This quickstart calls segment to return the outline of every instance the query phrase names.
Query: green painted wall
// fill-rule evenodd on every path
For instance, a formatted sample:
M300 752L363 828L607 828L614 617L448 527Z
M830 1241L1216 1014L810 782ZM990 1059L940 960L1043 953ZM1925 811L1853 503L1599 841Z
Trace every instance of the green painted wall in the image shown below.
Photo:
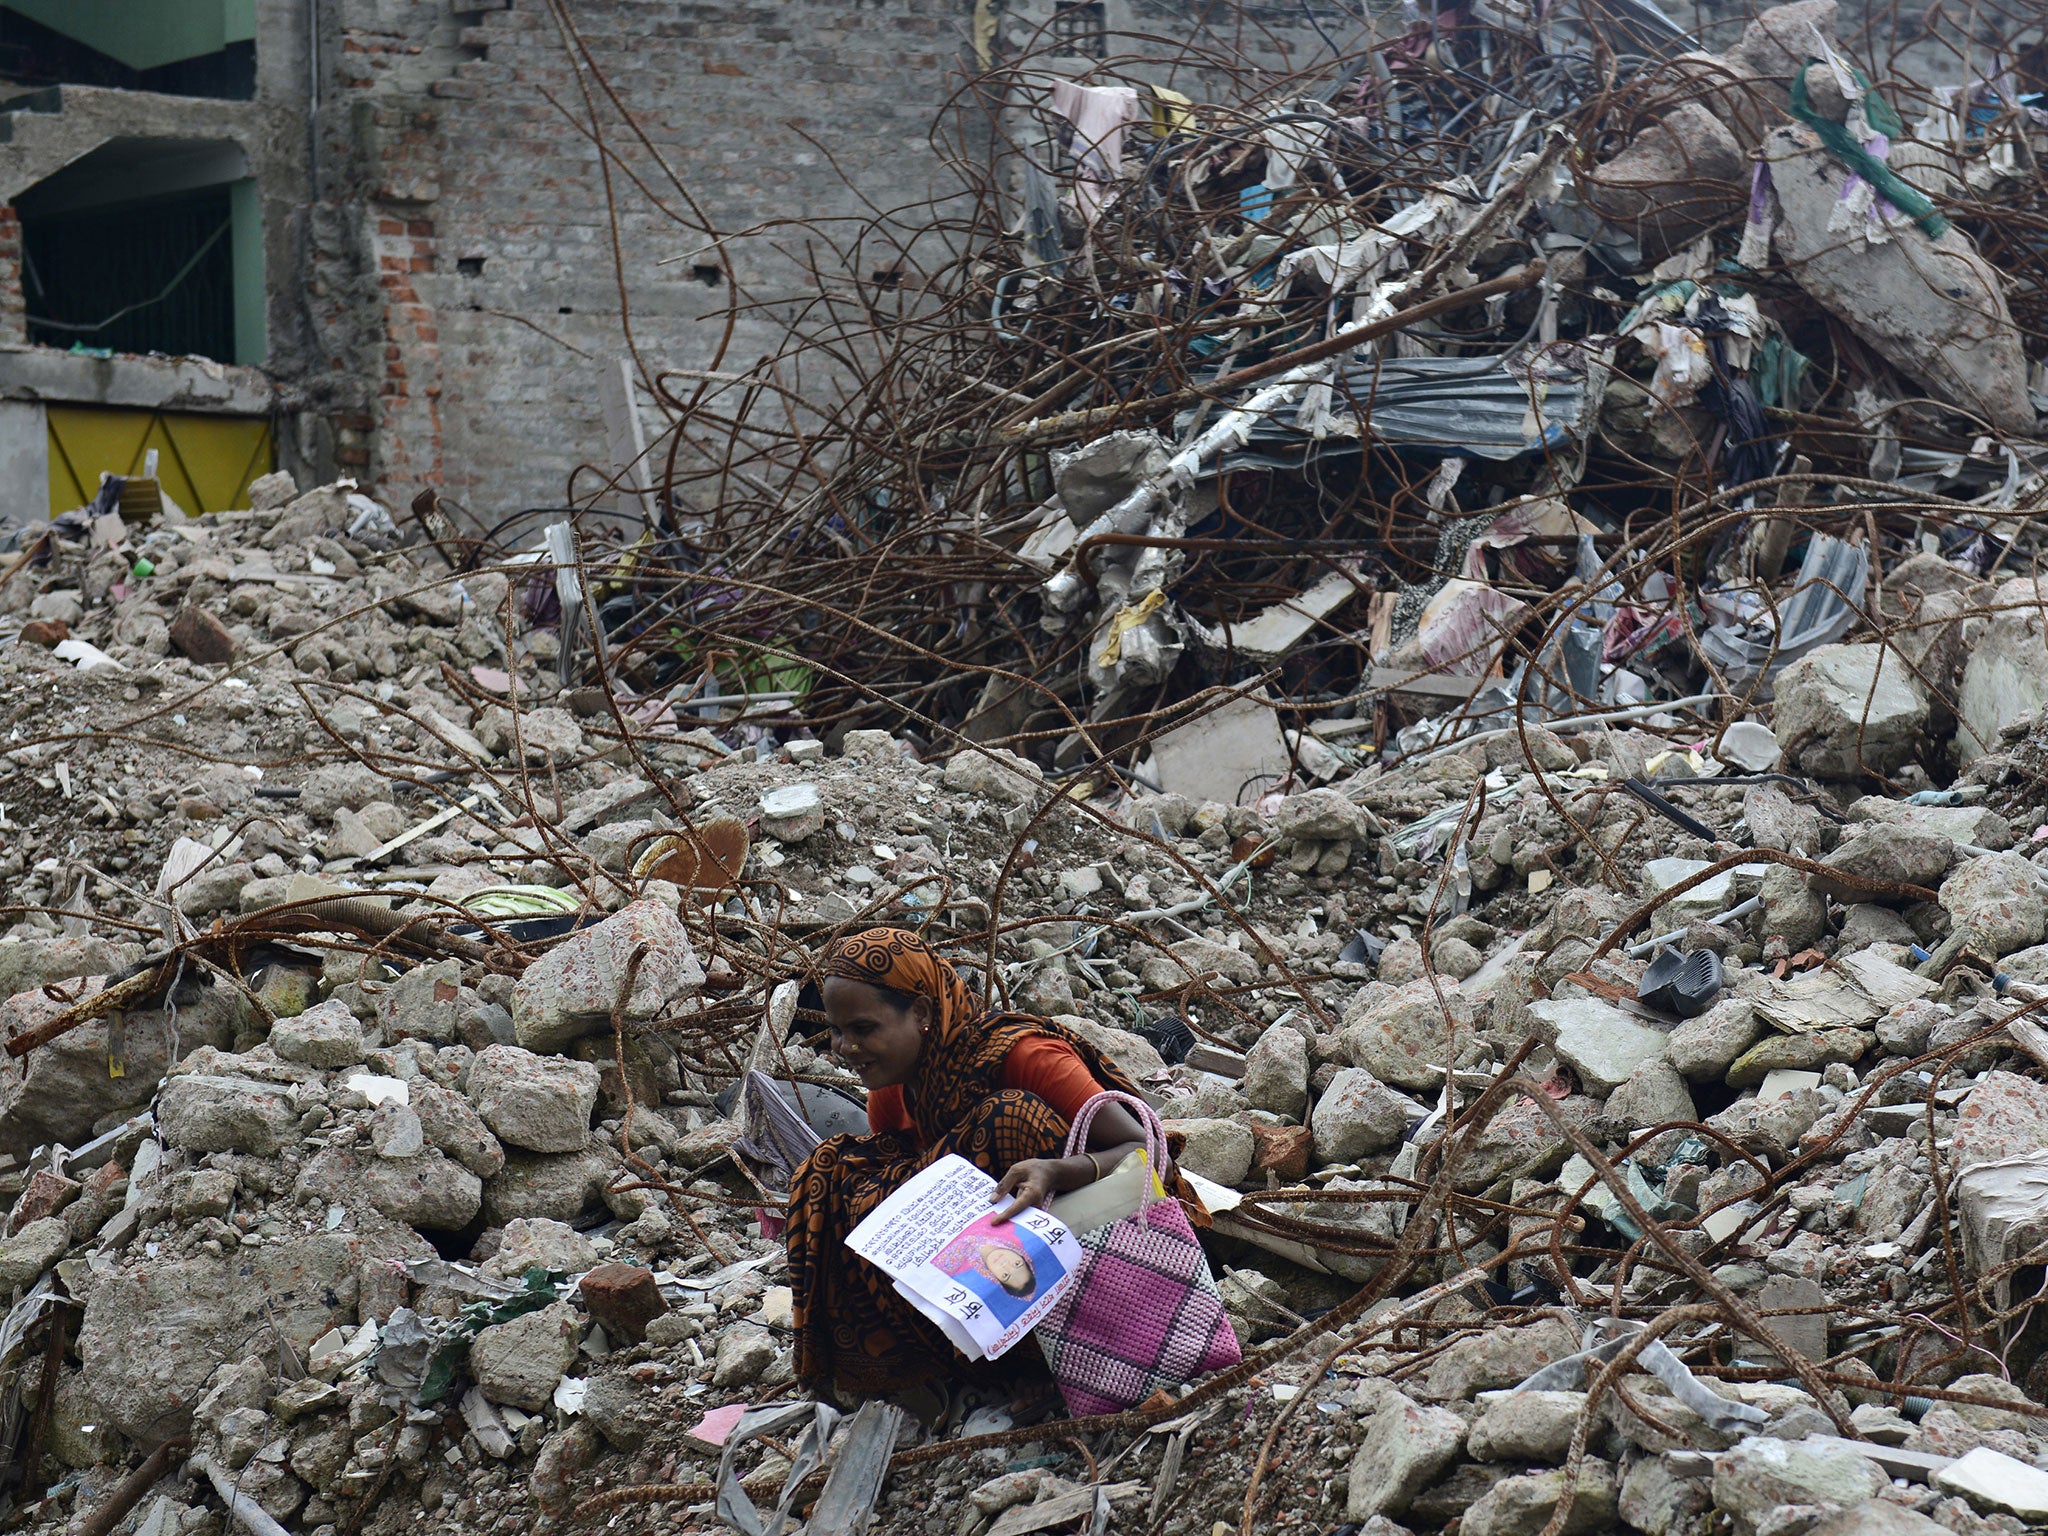
M251 177L230 184L231 239L234 304L234 362L253 366L265 363L267 351L265 270L262 211L257 182Z
M136 69L147 69L217 52L229 43L255 37L255 0L0 0L0 8L14 11Z

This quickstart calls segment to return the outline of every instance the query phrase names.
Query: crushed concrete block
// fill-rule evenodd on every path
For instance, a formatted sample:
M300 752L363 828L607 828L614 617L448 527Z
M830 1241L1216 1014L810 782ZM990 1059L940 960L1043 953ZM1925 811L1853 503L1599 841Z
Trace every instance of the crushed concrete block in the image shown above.
M12 1236L0 1241L0 1296L29 1286L68 1252L70 1244L69 1228L63 1220L50 1216L28 1223Z
M1243 1183L1249 1173L1255 1149L1253 1135L1249 1128L1233 1120L1214 1118L1188 1118L1163 1122L1170 1131L1179 1131L1186 1139L1179 1161L1195 1173L1227 1187Z
M574 933L529 966L512 992L512 1010L519 1043L531 1052L558 1051L582 1036L609 1028L613 1009L619 1005L633 953L643 951L630 998L625 999L623 1018L640 1024L673 1013L700 994L706 977L677 914L655 901L637 901L593 927Z
M1798 1441L1750 1436L1714 1459L1713 1488L1715 1506L1754 1527L1756 1522L1782 1504L1852 1508L1877 1498L1890 1484L1884 1473L1852 1447L1818 1438Z
M147 1258L138 1250L92 1287L77 1340L88 1389L110 1423L133 1441L150 1446L191 1426L193 1409L221 1360L276 1358L279 1332L303 1360L314 1340L341 1323L354 1323L359 1274L367 1263L433 1255L431 1247L407 1230L372 1238L360 1233L314 1232L217 1255ZM267 1397L273 1367L261 1369Z
M1552 1037L1557 1057L1572 1068L1590 1093L1604 1097L1625 1082L1641 1063L1665 1057L1669 1037L1665 1031L1634 1019L1611 1004L1591 997L1531 1003L1528 1011Z
M1307 1110L1310 1063L1307 1042L1300 1032L1284 1025L1268 1028L1247 1052L1241 1090L1250 1106L1297 1119Z
M1446 1346L1433 1362L1417 1395L1436 1401L1458 1401L1472 1398L1477 1392L1502 1389L1519 1384L1542 1367L1577 1351L1580 1345L1572 1331L1554 1319L1546 1318L1520 1326L1500 1328L1458 1339Z
M1459 1525L1460 1536L1536 1536L1546 1527L1563 1499L1565 1472L1561 1468L1506 1477L1495 1483L1465 1513ZM1572 1507L1561 1528L1565 1536L1587 1536L1612 1529L1618 1506L1618 1489L1613 1465L1590 1455L1580 1462Z
M1810 127L1795 123L1773 130L1763 144L1780 216L1773 238L1773 252L1804 290L1902 373L1945 401L1971 412L2005 433L2032 434L2036 416L2027 389L2027 364L2000 273L1978 254L1968 236L1955 227L1932 239L1916 227L1904 228L1875 243L1832 227L1847 173Z
M1923 749L1929 710L1928 698L1901 658L1878 643L1821 646L1789 664L1775 684L1775 727L1786 764L1795 771L1831 779L1852 778L1862 773L1891 773Z
M502 1169L506 1157L502 1147L469 1100L453 1090L429 1082L415 1081L410 1086L410 1108L419 1120L425 1139L480 1178L490 1178Z
M2043 874L2027 858L2017 852L1996 852L1967 859L1940 886L1940 905L1949 913L1954 931L1965 931L1994 958L2041 943L2044 935Z
M275 1085L228 1077L199 1074L180 1074L166 1081L160 1093L157 1112L160 1131L165 1144L195 1153L244 1152L262 1156L275 1155L296 1131L297 1114L288 1096Z
M575 1312L566 1302L556 1302L538 1310L483 1329L470 1344L469 1367L479 1389L489 1401L537 1413L550 1405L558 1382L577 1357L582 1325Z
M1339 1069L1328 1088L1320 1095L1310 1116L1316 1159L1324 1164L1347 1164L1397 1144L1408 1134L1414 1102L1382 1083L1362 1068Z
M516 1046L492 1045L477 1055L470 1067L466 1091L484 1122L503 1143L537 1153L575 1153L586 1147L602 1074L591 1064L558 1057L544 1057Z
M962 750L948 759L940 781L949 791L1015 804L1030 800L1040 792L1044 783L1044 772L1033 762L1001 748L982 747Z
M504 1167L484 1184L484 1213L489 1224L502 1226L520 1218L543 1218L570 1223L599 1204L613 1166L601 1151L587 1147L581 1151L559 1155L507 1151Z
M1586 1393L1574 1391L1505 1392L1483 1405L1469 1432L1467 1451L1476 1460L1488 1462L1538 1462L1561 1463L1566 1457L1578 1420L1586 1404Z
M1416 1494L1435 1481L1457 1456L1465 1441L1465 1423L1457 1414L1445 1409L1419 1404L1399 1392L1385 1393L1350 1464L1346 1514L1353 1520L1404 1513Z
M1978 1163L1998 1161L2036 1152L2048 1144L2048 1085L2006 1070L1988 1072L1972 1089L1958 1113L1950 1154L1956 1169L1960 1172Z
M365 1055L361 1024L343 1003L331 999L290 1017L280 1018L271 1029L270 1044L282 1059L329 1071L361 1063Z
M1989 622L1973 625L1957 703L1960 726L1956 739L1957 756L1967 765L1997 746L2003 729L2026 714L2038 716L2048 699L2048 593L2037 578L2023 577L2002 583L1984 602Z
M1383 988L1368 988L1345 1010L1341 1033L1344 1049L1353 1065L1367 1071L1382 1082L1413 1091L1440 1089L1452 1050L1452 1025L1433 985L1422 978L1389 993Z
M417 1229L457 1231L467 1226L478 1213L482 1203L482 1182L477 1175L434 1148L425 1148L417 1155L397 1160L380 1157L371 1160L362 1172L363 1195L383 1214Z

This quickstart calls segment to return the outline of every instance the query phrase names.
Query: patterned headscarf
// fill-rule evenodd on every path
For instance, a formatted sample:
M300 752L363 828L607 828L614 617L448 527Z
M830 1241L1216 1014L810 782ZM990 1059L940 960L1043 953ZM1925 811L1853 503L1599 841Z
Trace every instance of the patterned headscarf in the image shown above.
M981 1012L956 970L913 933L896 928L873 928L838 940L824 959L823 974L926 998L932 1004L935 1033L941 1043L951 1043Z

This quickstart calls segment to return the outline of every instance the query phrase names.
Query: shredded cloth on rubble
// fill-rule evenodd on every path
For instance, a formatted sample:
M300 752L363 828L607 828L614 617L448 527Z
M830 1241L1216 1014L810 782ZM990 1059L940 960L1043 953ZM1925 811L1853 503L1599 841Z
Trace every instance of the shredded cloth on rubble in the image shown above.
M906 1390L940 1377L982 1380L1009 1378L1036 1361L1031 1350L969 1365L930 1322L896 1291L885 1272L850 1253L844 1242L853 1227L914 1174L944 1156L957 1154L998 1178L1021 1160L1060 1157L1071 1121L1036 1093L1007 1086L1007 1059L1020 1043L1050 1038L1073 1050L1098 1086L1136 1093L1136 1084L1083 1039L1045 1018L979 1009L955 969L908 931L876 928L844 940L827 956L824 973L929 999L934 1020L903 1102L911 1129L831 1138L820 1145L794 1177L789 1217L788 1248L799 1376L809 1383L833 1382L844 1390L871 1395Z
M1870 153L1843 124L1826 119L1810 106L1803 68L1793 76L1790 88L1790 114L1814 130L1837 159L1876 189L1882 197L1908 216L1933 240L1948 232L1949 223L1925 196L1902 180L1887 164ZM1856 80L1866 93L1862 97L1864 116L1874 130L1894 139L1904 134L1904 126L1894 110L1869 88L1869 82L1860 69L1853 72ZM1809 65L1822 62L1814 58Z

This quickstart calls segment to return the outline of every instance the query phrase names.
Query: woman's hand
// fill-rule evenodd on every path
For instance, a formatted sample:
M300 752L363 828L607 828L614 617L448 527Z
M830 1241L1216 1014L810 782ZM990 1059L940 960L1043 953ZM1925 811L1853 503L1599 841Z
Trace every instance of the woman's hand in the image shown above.
M997 1222L1006 1221L1027 1208L1048 1208L1055 1195L1071 1186L1065 1159L1028 1159L1014 1164L999 1183L991 1198L996 1201L1012 1195L1011 1202L991 1219Z

